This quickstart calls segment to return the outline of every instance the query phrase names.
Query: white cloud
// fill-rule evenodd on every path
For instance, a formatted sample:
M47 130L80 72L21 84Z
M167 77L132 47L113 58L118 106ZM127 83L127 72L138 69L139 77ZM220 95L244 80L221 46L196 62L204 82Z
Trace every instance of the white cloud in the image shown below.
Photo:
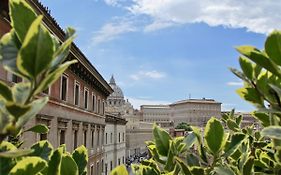
M93 38L92 37L93 44L97 44L110 41L116 38L120 35L130 32L133 32L137 30L137 29L130 21L120 20L121 21L108 23L103 26L102 27L99 31L95 32L95 34Z
M153 31L153 29L160 29L164 27L169 27L173 24L183 24L203 22L211 26L216 26L221 25L232 28L247 28L248 31L259 33L267 33L274 29L281 29L281 12L280 14L281 5L280 1L272 0L255 0L257 1L247 0L242 1L240 0L152 0L133 0L134 4L127 8L131 12L136 15L148 15L155 21L144 28L148 31Z
M166 105L171 103L167 101L156 100L152 100L137 98L131 97L127 97L127 98L129 101L134 107L134 108L138 108L139 109L141 105L161 105L159 104Z
M152 70L154 71L140 71L135 74L130 75L130 79L131 78L134 80L138 80L147 78L152 79L160 79L165 77L166 75L165 73L156 71L157 70Z
M230 86L243 86L243 82L241 81L236 81L238 82L232 81L234 82L227 82L227 85Z

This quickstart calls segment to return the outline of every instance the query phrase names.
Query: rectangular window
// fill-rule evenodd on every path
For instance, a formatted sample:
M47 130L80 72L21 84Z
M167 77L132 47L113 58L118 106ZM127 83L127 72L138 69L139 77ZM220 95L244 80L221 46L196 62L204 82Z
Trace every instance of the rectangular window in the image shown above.
M120 158L118 158L118 165L122 164L121 163Z
M107 175L107 163L105 163L105 175Z
M104 116L105 112L105 102L103 100L102 105L102 113Z
M75 150L77 148L78 136L78 131L76 130L74 130L74 143L73 141L74 145L73 144Z
M64 144L65 142L65 130L60 130L60 145Z
M96 109L96 96L94 95L92 95L92 109L95 113Z
M47 95L49 94L50 88L49 86L48 88L43 91L42 92Z
M123 131L123 143L125 140L125 135Z
M41 133L40 136L40 141L45 140L47 140L47 133L43 133L45 134Z
M121 140L121 137L120 139L121 136L120 131L119 133L119 144Z
M88 89L85 88L84 91L84 108L87 109L88 109L88 96L89 92Z
M90 170L90 175L94 175L94 167L95 166L91 165Z
M92 130L91 135L91 142L92 140L91 145L93 149L94 147L94 130Z
M122 159L123 165L125 163L125 159L123 155Z
M110 139L111 144L112 142L112 138L113 134L111 132Z
M61 100L62 100L66 101L67 99L67 88L68 80L67 76L63 75L62 74L61 81L61 88L60 86L61 90L60 88L61 92L60 96L61 94Z
M84 130L84 145L86 148L87 140L87 130Z
M107 134L106 132L105 139L107 145Z
M111 172L113 168L113 164L111 160L110 162L110 170Z
M80 95L80 86L78 82L76 81L75 80L74 94L74 104L78 106L79 105Z
M100 114L101 110L100 109L101 105L101 101L102 100L98 99L97 109L98 109L97 113Z

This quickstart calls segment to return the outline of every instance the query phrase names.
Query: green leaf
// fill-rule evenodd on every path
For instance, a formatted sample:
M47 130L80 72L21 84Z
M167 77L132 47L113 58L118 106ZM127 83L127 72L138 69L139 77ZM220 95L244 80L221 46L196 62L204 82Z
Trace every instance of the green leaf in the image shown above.
M22 82L20 83L16 83L12 88L13 97L14 101L18 104L24 105L26 102L30 94L30 91L31 87L30 83Z
M32 24L25 38L17 58L17 66L20 71L24 74L29 76L29 77L34 79L45 69L49 66L52 60L54 51L54 46L52 38L49 33L41 24L43 16L39 16Z
M272 62L267 56L257 49L251 46L241 46L237 48L237 51L241 53L241 54L245 56L257 64L271 72L279 77L281 77L281 72L277 65Z
M61 175L61 164L63 152L63 149L62 148L58 148L52 155L48 165L48 170L47 168L46 172L47 170L46 175Z
M43 124L40 124L36 125L24 131L24 132L31 131L35 133L39 133L44 134L49 132L49 128L45 125Z
M37 94L48 88L51 84L53 84L70 65L75 63L78 61L76 60L71 60L73 61L68 61L61 65L55 70L46 76L46 78L41 82L40 83L34 93L35 94Z
M0 174L2 175L2 174L4 175L9 173L9 172L16 163L14 159L8 158L0 157ZM12 151L16 151L17 149L14 145L8 142L4 141L0 144L0 152Z
M72 29L68 28L67 31L69 31L67 35L68 35L68 37L66 41L60 46L59 47L55 52L54 54L54 58L52 62L51 63L50 70L52 71L56 69L59 65L63 63L64 59L65 60L69 53L70 47L75 37L74 35L75 31Z
M175 157L175 159L178 165L180 166L182 174L187 175L192 175L190 171L188 166L180 159L177 157Z
M240 127L240 125L243 119L243 117L244 116L240 115L235 119L237 125Z
M31 107L28 105L18 105L14 103L7 103L6 106L7 111L13 116L17 119L16 120L20 117L24 115L29 111Z
M197 166L193 166L193 168L192 166L190 170L192 175L204 175L205 173L205 172L204 168Z
M281 127L279 126L270 126L265 128L261 131L261 135L264 137L268 137L273 139L277 139L281 140Z
M40 141L31 146L31 150L32 149L35 151L29 155L32 156L40 157L45 160L48 161L50 160L50 157L53 151L53 147L52 146L48 141L44 140L45 141Z
M148 159L150 160L144 160L140 163L143 165L151 167L156 173L157 171L157 174L160 174L160 170L157 164L157 162L156 162L152 159Z
M153 131L154 138L156 147L159 154L164 156L168 156L167 155L169 151L169 140L171 140L171 138L169 134L169 133L156 125L157 124L154 124Z
M8 151L4 152L0 152L0 157L9 158L13 158L20 157L28 155L34 151L32 150L26 150L28 149L23 150L18 149L16 150Z
M14 29L12 29L9 33L5 34L1 39L0 44L0 51L3 57L2 60L0 60L6 70L20 76L23 76L19 71L16 64L16 59L21 45L15 33Z
M240 57L239 60L240 66L245 76L250 80L254 79L253 78L253 66L251 62L247 59L244 57Z
M26 157L24 158L18 162L17 163L11 170L10 173L10 175L36 175L38 173L47 166L47 165L46 161L38 157Z
M78 167L79 173L79 175L86 175L87 173L87 169L88 155L87 148L83 145L75 149L73 153L72 152L72 157L75 161Z
M258 107L262 107L264 106L263 101L260 95L256 90L257 89L251 88L241 88L236 91L240 97L247 101L248 101L252 103L256 106Z
M61 168L61 174L74 175L78 175L78 168L76 163L73 158L69 155L68 154L64 154L62 157Z
M111 171L110 175L129 175L127 171L125 166L123 165L119 165L121 166L118 166Z
M13 99L12 93L9 87L1 81L0 82L0 96L4 97L7 101L12 101Z
M276 64L281 65L281 35L280 31L279 31L276 30L269 34L269 35L266 40L265 45L265 50L267 54Z
M191 148L194 144L196 140L196 136L193 131L192 133L188 134L185 138L183 142L186 144L187 148Z
M238 131L239 131L239 127L236 123L236 122L231 119L229 119L228 118L227 123L228 128L235 132Z
M31 106L31 109L24 115L20 117L16 123L16 125L17 127L21 127L28 121L32 118L36 116L36 114L38 114L42 108L46 105L48 101L48 97L42 97L44 98L40 98L32 102L30 106Z
M240 71L234 68L229 68L232 73L242 80L244 80L244 81L249 83L249 81L245 75Z
M214 170L216 173L216 174L221 175L235 175L235 174L229 167L225 166L224 167L220 166L221 167L215 167Z
M270 120L269 116L265 113L262 113L254 112L252 116L258 120L260 120L258 121L262 123L261 124L265 127L269 126L270 124Z
M234 133L236 134L232 135L231 139L230 144L228 144L225 148L224 153L225 151L224 156L226 157L231 156L238 148L245 138L245 135L241 133Z
M21 41L23 42L28 30L32 23L36 18L36 14L35 13L29 5L25 1L21 0L13 0L9 2L10 6L10 12L11 24L12 26L15 30L20 40Z
M248 175L252 174L254 162L254 157L252 156L250 156L247 160L244 166L243 167L243 175Z
M175 154L176 149L173 141L170 141L170 144L167 157L167 160L164 167L164 170L168 171L172 171L174 169L174 165L175 165L173 160L176 155Z
M186 157L187 164L190 166L200 166L200 162L199 158L192 153L188 153Z
M274 155L275 160L280 164L281 164L281 150L279 147L276 151L276 153Z
M213 117L207 122L206 128L205 126L204 137L204 141L205 145L209 150L211 153L216 154L220 151L223 145L224 139L224 131L223 127L218 119L217 119Z

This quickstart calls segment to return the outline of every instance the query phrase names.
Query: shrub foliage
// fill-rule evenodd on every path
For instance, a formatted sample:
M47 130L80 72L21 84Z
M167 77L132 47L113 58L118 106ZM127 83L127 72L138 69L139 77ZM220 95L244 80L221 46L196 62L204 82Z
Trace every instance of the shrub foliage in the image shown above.
M19 138L23 132L47 133L49 129L44 125L37 125L23 131L23 126L30 120L35 117L48 101L48 97L42 96L41 92L46 89L59 78L64 71L77 60L66 60L72 42L74 38L74 29L67 28L64 42L60 43L58 39L50 33L42 23L43 16L38 16L24 0L10 0L9 5L11 25L12 27L11 31L3 36L0 41L0 61L4 69L22 79L21 82L13 84L1 81L0 84L0 174L3 175L9 174L14 175L56 175L64 174L71 175L84 175L88 172L86 167L88 158L86 147L82 146L74 150L72 154L66 151L65 144L55 149L48 141L40 141L32 145L30 149L21 149L22 142Z

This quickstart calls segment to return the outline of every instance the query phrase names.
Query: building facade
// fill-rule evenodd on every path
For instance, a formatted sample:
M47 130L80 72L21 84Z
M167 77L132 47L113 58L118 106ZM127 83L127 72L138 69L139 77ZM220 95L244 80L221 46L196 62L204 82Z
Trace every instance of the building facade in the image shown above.
M105 150L104 157L104 171L103 171L105 175L108 175L111 170L115 167L117 166L125 163L126 153L126 125L127 121L124 119L116 116L112 114L106 114L106 122L104 140L105 140L104 145Z
M151 140L152 138L152 123L144 122L140 120L140 112L137 110L135 110L128 100L125 100L124 95L121 88L117 85L113 76L112 76L109 82L109 84L114 91L106 100L105 109L106 112L119 116L127 120L126 129L126 140L125 138L126 144L126 157L130 156L131 155L140 154L147 150L146 148L145 141Z
M55 148L62 144L66 144L67 151L72 152L77 146L84 145L88 150L89 155L88 172L90 175L101 174L104 166L104 150L105 116L105 111L104 104L107 96L114 91L74 43L67 59L75 59L79 62L70 66L63 74L48 90L44 91L41 95L47 95L51 98L48 103L38 115L33 120L29 121L25 127L28 128L37 124L46 124L50 130L48 134L37 134L29 132L24 133L22 137L25 141L23 147L28 147L37 141L42 140L48 140ZM46 8L36 0L26 0L36 13L44 15L43 23L50 32L62 42L65 36L64 32ZM10 31L10 26L8 14L8 0L0 0L0 36ZM9 84L17 83L22 80L18 77L6 71L0 65L0 79Z

